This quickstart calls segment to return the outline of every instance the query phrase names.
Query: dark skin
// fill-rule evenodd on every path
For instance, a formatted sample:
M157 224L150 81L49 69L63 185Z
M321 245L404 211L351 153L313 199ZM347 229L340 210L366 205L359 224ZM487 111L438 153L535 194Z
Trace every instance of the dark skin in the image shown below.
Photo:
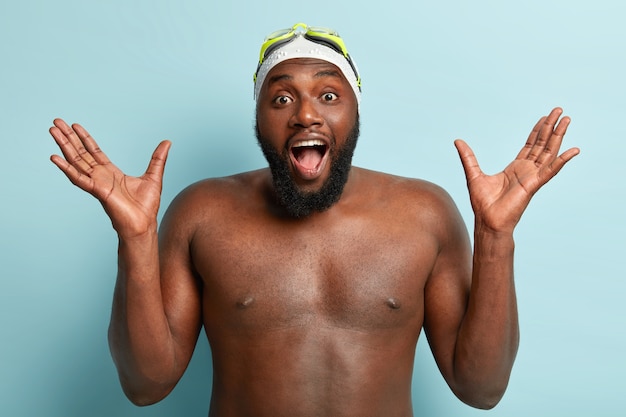
M119 267L109 334L111 349L124 391L132 401L143 406L160 400L172 390L188 365L202 325L211 345L214 371L210 416L412 416L411 387L414 352L422 327L445 381L462 401L479 408L493 408L505 391L518 345L518 321L513 275L513 231L532 195L578 153L576 147L557 155L569 121L558 107L537 123L517 158L498 175L483 175L470 148L462 141L455 141L466 175L475 219L473 251L464 222L450 197L441 188L424 181L404 178L353 167L340 200L329 209L301 219L288 218L276 201L268 168L226 178L205 180L187 188L172 202L157 232L157 216L164 168L170 142L157 146L145 175L137 178L127 177L109 161L83 127L56 120L50 131L64 154L51 159L74 184L99 199L119 236ZM289 149L295 142L313 139L342 144L356 119L357 103L349 84L331 63L300 59L283 62L271 70L257 102L258 131L278 149ZM303 172L292 164L295 181L303 190L315 191L327 176L328 163L317 172Z

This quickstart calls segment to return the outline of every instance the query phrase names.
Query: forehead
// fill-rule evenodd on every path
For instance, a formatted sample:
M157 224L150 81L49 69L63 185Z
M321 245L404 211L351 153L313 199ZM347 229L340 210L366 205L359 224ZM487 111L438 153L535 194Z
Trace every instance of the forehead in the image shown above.
M349 84L342 71L336 65L324 60L309 58L296 58L283 61L272 68L269 72L264 82L264 87L280 79L294 80L301 77L307 78L316 77L336 77L343 82Z
M309 67L313 68L318 67L331 67L339 71L341 70L337 66L330 62L325 60L314 58L293 58L281 62L276 65L270 70L270 74L277 69L288 67L299 67L304 68Z

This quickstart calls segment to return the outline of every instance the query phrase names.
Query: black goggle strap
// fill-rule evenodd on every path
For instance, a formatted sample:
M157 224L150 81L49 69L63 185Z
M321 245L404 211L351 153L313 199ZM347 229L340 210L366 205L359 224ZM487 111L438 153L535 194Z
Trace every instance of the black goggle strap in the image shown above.
M360 81L360 77L357 70L348 53L344 53L341 47L327 38L314 36L305 32L304 37L309 40L318 44L329 47L338 53L344 56L350 65L351 68L356 77L359 89L361 89ZM275 50L292 41L296 38L295 33L294 35L282 40L276 42L266 49L264 53L263 60L259 62L255 74L255 81L256 79L256 75L266 58L270 56Z

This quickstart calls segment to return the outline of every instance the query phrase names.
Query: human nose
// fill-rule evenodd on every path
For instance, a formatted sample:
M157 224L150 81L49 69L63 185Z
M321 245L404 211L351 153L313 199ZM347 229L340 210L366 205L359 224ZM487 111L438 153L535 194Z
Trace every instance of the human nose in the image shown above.
M313 101L305 98L298 101L294 107L293 105L294 111L290 119L290 126L292 127L307 128L316 125L323 125L324 120Z

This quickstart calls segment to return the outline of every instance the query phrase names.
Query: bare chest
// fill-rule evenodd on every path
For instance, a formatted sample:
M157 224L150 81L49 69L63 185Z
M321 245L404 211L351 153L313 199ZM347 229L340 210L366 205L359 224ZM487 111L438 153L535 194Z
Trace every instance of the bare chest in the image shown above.
M423 314L423 289L434 262L437 247L427 233L390 228L379 228L359 222L318 229L276 228L271 225L237 228L218 233L198 234L192 248L194 265L202 279L205 327L218 326L223 330L253 332L316 324L363 331L421 325Z

